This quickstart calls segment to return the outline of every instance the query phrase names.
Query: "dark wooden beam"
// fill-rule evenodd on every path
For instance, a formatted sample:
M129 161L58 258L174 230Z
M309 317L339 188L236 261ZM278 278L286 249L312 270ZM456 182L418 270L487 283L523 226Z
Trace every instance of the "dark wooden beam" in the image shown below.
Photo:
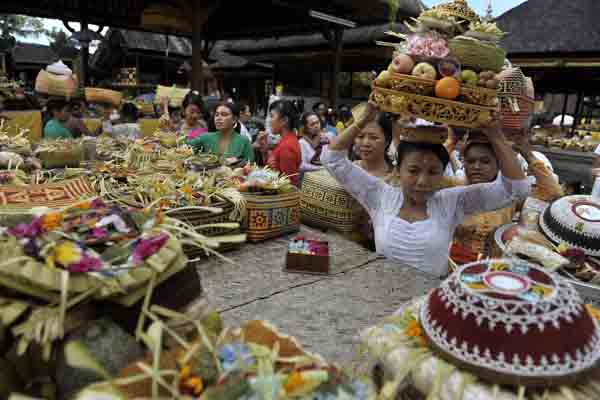
M343 51L343 29L336 29L333 34L332 48L333 52L333 58L331 75L330 98L330 107L336 109L338 100L339 86L338 81L341 70L341 66Z

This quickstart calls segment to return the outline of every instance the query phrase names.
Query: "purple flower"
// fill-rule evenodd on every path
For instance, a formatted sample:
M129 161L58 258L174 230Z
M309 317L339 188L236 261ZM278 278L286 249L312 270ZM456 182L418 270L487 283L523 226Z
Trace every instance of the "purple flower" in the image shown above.
M39 257L40 249L35 239L28 239L23 248L24 249L24 253L32 257L37 258Z
M35 238L39 236L43 233L43 229L42 222L41 218L37 218L29 224L19 224L15 227L11 228L7 231L9 234L14 236L20 239L25 238Z
M133 261L135 265L143 263L145 259L155 254L164 246L168 239L168 235L163 234L145 239L140 239L137 244L133 252Z
M102 262L99 258L91 256L88 254L84 254L79 262L73 263L68 266L68 271L75 273L80 273L98 271L102 269Z
M93 200L91 204L92 208L96 209L101 208L105 208L107 207L103 200L99 198L97 198Z
M106 229L102 228L94 228L91 233L91 236L96 239L101 239L106 237L107 235L108 237L108 232Z

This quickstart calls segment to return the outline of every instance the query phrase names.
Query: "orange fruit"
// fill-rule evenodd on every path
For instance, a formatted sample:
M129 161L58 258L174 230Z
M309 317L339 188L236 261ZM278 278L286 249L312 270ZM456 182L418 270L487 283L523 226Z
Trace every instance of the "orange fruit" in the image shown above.
M457 98L460 94L460 83L456 78L452 77L445 77L437 81L435 88L435 93L437 97L443 98L451 100Z

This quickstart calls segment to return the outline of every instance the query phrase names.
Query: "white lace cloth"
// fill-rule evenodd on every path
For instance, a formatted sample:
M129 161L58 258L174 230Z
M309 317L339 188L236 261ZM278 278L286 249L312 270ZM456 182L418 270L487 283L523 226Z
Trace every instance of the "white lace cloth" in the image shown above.
M502 177L491 183L465 186L441 190L434 193L427 203L428 219L410 223L397 216L403 203L403 195L401 188L390 186L378 178L372 176L348 160L346 152L332 151L325 147L321 159L322 163L344 188L358 200L369 213L374 227L377 252L392 261L407 264L424 272L438 276L445 276L448 270L448 259L450 244L456 227L469 215L491 211L505 207L515 201L524 199L529 195L530 187L526 179L517 181Z

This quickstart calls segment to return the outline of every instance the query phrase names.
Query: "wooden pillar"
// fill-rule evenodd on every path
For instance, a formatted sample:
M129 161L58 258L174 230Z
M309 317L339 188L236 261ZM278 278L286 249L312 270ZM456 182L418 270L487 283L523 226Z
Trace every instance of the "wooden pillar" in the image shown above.
M583 93L582 92L578 92L574 116L574 121L571 130L571 135L575 135L575 130L578 125L580 121L580 115L581 111L580 110L583 97Z
M330 107L335 110L337 106L339 94L339 75L341 71L342 56L343 50L343 29L336 29L334 32L331 43L333 52L333 59L331 72L330 89Z
M206 9L203 5L203 0L192 0L192 79L192 89L199 91L201 95L204 95L204 81L203 60L202 55L203 51L203 41L202 28L206 20Z
M88 76L89 47L90 42L82 43L80 51L80 84L81 87L85 87L87 82ZM85 32L88 28L88 23L84 20L82 20L81 25L81 32Z
M561 120L560 124L561 130L564 126L564 120L567 109L569 94L565 93L564 95L563 93L564 98L563 107L561 116Z

